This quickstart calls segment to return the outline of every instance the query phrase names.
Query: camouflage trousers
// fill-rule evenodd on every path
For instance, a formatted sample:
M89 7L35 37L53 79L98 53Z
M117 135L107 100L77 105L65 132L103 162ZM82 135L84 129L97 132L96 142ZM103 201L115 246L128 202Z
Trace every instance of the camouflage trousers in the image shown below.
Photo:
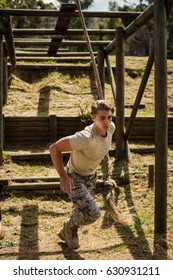
M78 227L82 225L85 225L90 224L96 221L100 216L100 209L96 202L95 198L94 197L94 193L96 186L96 173L93 174L88 176L82 176L73 171L68 168L67 169L67 174L74 180L74 184L75 188L72 193L69 197L73 204L73 209L69 217L70 218L73 225Z

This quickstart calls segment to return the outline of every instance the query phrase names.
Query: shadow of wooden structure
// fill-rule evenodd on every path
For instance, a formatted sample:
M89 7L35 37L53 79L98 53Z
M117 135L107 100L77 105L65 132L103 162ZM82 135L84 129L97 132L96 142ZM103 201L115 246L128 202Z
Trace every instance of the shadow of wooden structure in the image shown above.
M116 107L116 157L120 158L124 155L126 144L130 137L135 121L138 108L142 97L154 62L155 62L155 123L154 127L155 131L155 187L156 191L155 208L155 232L160 233L166 232L167 194L167 149L168 129L167 106L167 81L166 77L167 73L166 58L167 51L166 44L166 27L169 13L172 7L173 1L171 0L163 1L157 0L141 13L125 12L100 12L82 11L85 17L107 17L112 18L131 17L132 21L126 28L119 27L115 30L88 30L88 35L103 35L108 34L113 36L112 41L97 40L99 41L91 41L91 45L98 50L94 52L96 58L103 92L104 92L105 76L105 71L104 62L106 61L107 71L111 85ZM64 56L67 57L72 55L78 59L85 56L89 56L88 52L79 53L70 51L71 47L86 46L86 40L66 40L66 35L83 35L83 29L74 30L70 28L70 22L71 18L80 16L75 4L62 4L60 11L54 10L12 10L0 9L0 85L0 165L3 161L4 126L3 107L7 98L7 58L8 56L12 69L17 66L16 61L21 58L30 60L33 59L49 58L58 59ZM154 45L149 57L141 82L132 111L127 123L125 123L124 108L124 42L152 18L154 18ZM10 22L10 16L37 16L58 17L57 22L54 30L12 29ZM114 50L116 53L116 70L114 74L110 65L109 56ZM41 39L33 40L28 36L35 35L40 36L45 35L50 36L50 39ZM52 123L56 121L56 117L52 117ZM27 39L19 38L26 35ZM57 133L50 137L53 139Z

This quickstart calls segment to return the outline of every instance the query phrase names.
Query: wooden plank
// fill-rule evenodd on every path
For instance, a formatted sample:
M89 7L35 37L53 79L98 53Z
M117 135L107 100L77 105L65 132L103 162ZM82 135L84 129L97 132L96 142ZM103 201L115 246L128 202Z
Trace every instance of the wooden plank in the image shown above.
M15 16L26 16L47 17L55 17L64 14L58 10L34 9L0 9L0 12L6 12L10 15ZM90 11L82 10L83 14L85 17L89 17L107 18L127 18L125 17L131 18L135 18L141 14L141 12L136 12L116 11ZM76 11L72 13L66 12L64 12L65 15L73 15L73 17L78 17L78 11ZM68 4L70 8L70 5L75 5L73 4Z
M55 189L59 189L60 191L60 183L58 182L41 182L37 183L38 182L34 183L23 183L9 184L8 186L4 186L2 190L8 191L19 190L25 191L26 190L42 190ZM100 179L98 179L96 183L96 187L104 187L104 181Z
M13 137L5 138L5 142L8 143L14 143L12 144L19 143L23 144L25 143L29 143L27 144L32 143L33 145L33 143L37 144L35 143L49 143L49 137L24 137L20 136L22 137Z
M22 132L27 133L33 133L31 132L36 133L34 132L40 133L44 132L45 133L49 133L49 127L45 126L41 126L43 127L39 126L35 125L36 126L19 126L19 124L16 124L16 126L12 125L14 126L6 126L10 129L6 131L6 136L9 133L15 133L13 132L20 133Z
M16 47L26 47L33 46L37 47L44 46L50 46L54 44L54 52L48 54L53 55L55 53L55 49L57 49L58 51L59 45L58 47L55 45L58 45L60 41L61 43L61 47L72 46L86 46L86 41L82 40L66 40L62 41L61 38L54 38L54 40L52 43L50 39L39 40L35 40L29 39L28 40L16 39L14 40L15 46ZM106 46L112 41L108 40L99 41L97 40L91 40L91 45L94 46Z
M9 191L20 190L24 191L29 190L43 190L54 189L58 189L60 190L59 186L59 182L41 182L39 183L21 183L11 184L7 186L4 186L3 189L5 191Z
M42 61L53 60L57 62L55 63L74 63L72 64L79 63L90 63L91 59L90 57L86 58L88 57L53 57L48 55L44 57L36 56L38 57L33 56L35 57L28 56L30 57L25 56L21 57L16 57L17 61L29 61L27 62L38 61L36 62Z
M43 131L41 132L37 131L31 132L33 131L28 132L24 131L16 131L10 132L11 131L5 133L5 139L7 139L11 137L11 139L18 137L16 138L20 138L21 134L22 134L22 137L40 137L49 139L50 138L49 133L48 131L47 133Z
M3 121L3 41L1 31L0 34L0 165L4 164L3 163L3 145L4 137L3 124L4 126Z
M46 119L46 121L42 120L44 121L40 121L36 119L32 121L29 120L28 122L27 119L24 121L23 120L17 121L17 120L13 122L13 121L10 120L9 122L6 118L5 125L5 126L13 128L11 127L23 127L25 126L27 128L38 127L38 126L42 128L46 128L47 127L48 129L49 125L49 123Z
M89 57L90 59L90 55L89 52L76 52L64 51L62 52L58 51L58 53L54 54L53 58L58 57L62 57L60 58L65 57ZM25 50L21 52L18 51L16 54L17 59L19 57L27 56L28 57L33 57L37 56L42 57L48 57L50 56L46 53L48 52L37 52L39 51L34 52L34 50L28 51ZM98 52L94 52L94 55L98 54L96 53Z
M35 122L39 121L43 122L43 121L45 122L46 120L49 124L49 117L32 116L17 116L11 117L13 116L7 116L6 119L8 121L14 122L21 121L25 122L28 121L26 122L33 121L37 121Z
M38 9L0 9L0 12L8 12L9 15L16 16L35 16L40 17L44 16L52 17L56 17L63 14L66 15L68 15L69 13L67 12L63 12L63 13L58 10L54 10ZM89 17L108 18L124 18L128 17L131 18L135 18L141 14L141 12L137 12L117 11L90 11L84 10L82 11L85 17ZM78 11L74 11L76 12L70 12L70 14L71 15L74 17L78 17ZM69 6L75 4L68 4Z
M58 18L56 23L55 28L56 31L61 30L67 31L68 28L71 20L71 16L70 15L66 15L66 16L61 14L63 12L70 12L68 13L74 12L76 8L76 4L71 5L65 4L61 4L60 13L59 17ZM48 49L48 54L51 55L56 54L56 53L61 45L63 38L62 36L60 40L60 37L57 41L57 38L52 38L51 44Z
M56 177L54 176L48 176L50 177L46 176L33 176L31 177L26 177L22 178L18 177L12 178L11 177L10 182L16 182L21 183L28 182L32 183L31 182L41 181L48 182L59 182L60 180L60 179L57 175ZM7 179L6 180L7 182Z
M49 118L42 118L43 121L39 120L37 123L37 118L40 119L40 117L5 117L5 140L9 143L17 141L17 143L24 142L28 142L26 143L37 141L43 141L44 143L50 141L49 134L50 130L49 123ZM147 141L154 142L154 124L155 122L154 117L136 117L131 133L130 141ZM58 116L60 117L56 117L57 123L56 129L57 129L56 139L75 133L77 131L81 130L85 127L85 123L82 123L79 117L62 117ZM168 136L168 140L169 146L172 142L173 136L173 118L169 116L168 121L169 126ZM113 135L113 140L115 140L115 135ZM112 119L116 124L115 118ZM128 120L127 116L126 118L127 122ZM20 122L16 121L20 119ZM40 138L41 134L43 136ZM27 118L29 121L28 123Z
M19 161L34 160L50 160L50 153L32 153L26 154L27 153L23 154L11 155L11 159L14 161Z
M49 152L46 152L42 153L27 153L23 154L11 155L11 159L15 161L25 161L30 160L28 161L33 160L51 160L50 155L50 153ZM70 153L66 152L63 152L63 159L67 160L69 157Z
M28 29L15 29L14 27L13 32L13 33L15 37L20 36L25 36L23 35L29 36L34 35L38 36L39 35L76 35L83 35L83 29L69 29L65 30L61 29L62 30L48 29ZM100 36L107 35L115 35L115 29L87 29L88 34L91 35L102 35Z

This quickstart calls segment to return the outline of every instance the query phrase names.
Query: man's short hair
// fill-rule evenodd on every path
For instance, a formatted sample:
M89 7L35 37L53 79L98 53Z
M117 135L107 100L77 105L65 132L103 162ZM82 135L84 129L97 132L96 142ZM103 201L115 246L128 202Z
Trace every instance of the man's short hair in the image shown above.
M91 113L92 115L96 115L97 114L99 110L107 111L111 110L113 115L114 111L114 107L109 104L104 100L96 100L96 102L95 100L91 106Z

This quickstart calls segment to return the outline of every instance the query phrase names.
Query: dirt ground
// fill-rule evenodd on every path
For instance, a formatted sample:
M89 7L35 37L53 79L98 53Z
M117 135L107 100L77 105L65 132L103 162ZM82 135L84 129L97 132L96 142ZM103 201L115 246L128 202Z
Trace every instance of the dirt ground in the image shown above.
M111 158L111 168L112 178L118 178L118 173L121 172L118 186L120 191L117 197L117 206L122 215L129 223L125 225L115 222L107 211L107 207L105 200L106 190L99 189L96 196L96 199L101 209L101 216L98 221L91 225L85 226L79 229L80 247L77 251L71 250L62 242L58 238L57 233L61 228L63 222L67 217L71 210L71 204L66 195L60 194L54 190L40 191L19 191L3 192L1 200L1 204L4 230L4 237L0 242L0 259L16 259L21 260L38 259L53 260L74 259L96 260L109 259L139 259L143 260L156 259L173 259L173 244L172 191L172 178L171 170L168 176L168 232L166 237L162 236L154 235L154 189L148 187L148 164L153 162L153 155L147 155L131 154L131 163L124 165L124 170L120 170L119 164L115 162L114 158ZM51 163L42 164L49 174L55 175ZM24 170L32 168L32 165L25 162L20 167ZM17 164L12 163L11 167L14 171ZM169 151L170 160L173 155L173 151ZM102 177L101 172L98 171L98 178ZM5 171L13 173L11 170ZM126 180L130 180L129 184ZM123 174L126 174L126 179Z
M79 230L80 248L75 251L71 249L58 239L57 233L61 228L64 220L66 219L71 210L71 204L67 196L56 190L36 190L14 191L2 191L1 196L1 200L2 222L4 230L4 235L0 242L0 260L7 260L127 260L132 260L173 259L173 201L172 186L173 178L172 174L173 168L173 151L170 146L168 150L168 179L167 234L161 235L154 233L154 217L155 207L154 202L155 192L155 188L149 186L149 165L155 163L154 153L144 154L130 153L130 163L124 160L117 162L113 156L110 157L110 172L111 178L117 182L118 190L115 201L118 209L123 217L127 220L128 224L122 224L114 221L109 213L105 199L107 192L106 188L99 188L96 193L96 198L101 210L101 216L98 221L93 224L82 227ZM0 179L7 179L13 181L14 178L53 177L57 176L56 172L50 160L24 161L16 161L12 160L11 155L37 152L48 152L49 143L46 145L31 145L27 146L17 145L6 145L4 148L4 164L0 168ZM80 107L76 104L76 99L81 100L81 106L89 104L93 97L89 96L88 83L85 76L82 78L83 84L79 85L79 79L68 80L64 85L65 91L63 96L63 77L60 81L56 75L56 82L59 86L55 88L52 83L55 78L55 74L48 79L50 88L52 87L51 95L49 95L50 108L48 114L53 112L61 115L67 103L67 95L70 99L70 103L72 108L72 115L79 113ZM38 96L40 94L40 88L46 88L46 81L35 84L38 90L38 95L37 94L33 84L21 81L18 77L14 77L9 94L8 104L3 108L6 115L36 115L38 112ZM149 98L153 84L149 83L145 96L148 101L147 106L144 110L147 114L151 114L150 109L153 104L153 97ZM72 86L75 86L74 92L84 91L85 95L84 101L72 93ZM140 83L138 79L130 77L127 81L135 86ZM98 166L98 179L103 179L103 165ZM62 97L59 107L53 103L55 97L60 96L60 92ZM41 115L45 114L44 106L39 111ZM106 84L107 92L110 90L110 85ZM128 103L134 100L130 101L130 89L128 95ZM172 71L168 79L172 80L173 76ZM130 143L130 148L139 144ZM46 98L46 93L42 99L43 104ZM23 106L19 101L22 97ZM71 101L73 96L75 101ZM28 103L32 105L27 107ZM76 87L80 86L80 90Z

